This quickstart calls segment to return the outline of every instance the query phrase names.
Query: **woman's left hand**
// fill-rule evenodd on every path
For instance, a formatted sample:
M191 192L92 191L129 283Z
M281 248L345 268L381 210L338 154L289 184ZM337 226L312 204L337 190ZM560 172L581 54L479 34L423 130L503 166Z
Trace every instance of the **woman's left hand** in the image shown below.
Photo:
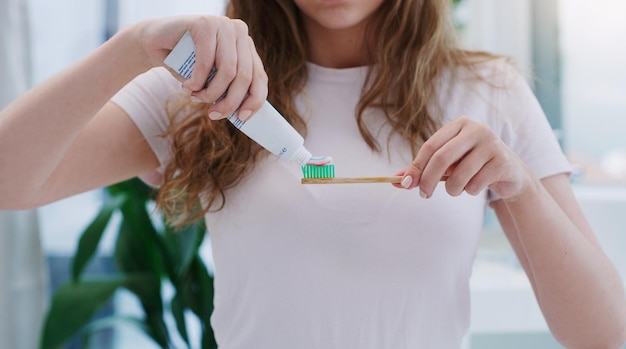
M487 125L475 121L465 116L462 116L445 125L431 136L422 146L412 164L398 175L404 176L402 183L393 185L409 189L419 187L421 196L427 198L431 196L441 178L447 176L445 187L449 194L455 196L459 195L464 191L475 196L487 187L503 199L513 199L522 192L531 179L531 174L521 159L506 145L499 139Z

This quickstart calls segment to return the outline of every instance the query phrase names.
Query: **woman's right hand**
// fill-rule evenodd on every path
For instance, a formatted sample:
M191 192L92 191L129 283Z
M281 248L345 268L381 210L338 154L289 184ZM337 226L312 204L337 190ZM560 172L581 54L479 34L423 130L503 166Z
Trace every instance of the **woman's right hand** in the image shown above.
M89 190L102 187L156 169L159 163L146 141L138 142L143 136L124 111L109 100L132 79L154 67L164 66L163 61L186 31L190 32L196 46L196 65L193 76L181 85L205 103L213 103L227 90L227 96L218 103L210 106L209 114L215 118L224 117L239 109L241 119L261 108L267 96L267 76L244 23L224 17L206 16L179 16L144 20L126 27L97 49L44 82L34 87L0 111L0 209L23 209L35 207ZM212 67L217 67L217 73L208 87L203 88Z
M190 32L196 48L196 63L191 79L182 82L183 88L189 90L194 99L201 102L214 104L209 108L209 116L213 119L225 118L239 108L239 118L246 119L260 108L267 97L267 76L253 42L248 33L248 27L243 21L220 16L182 16L147 20L137 23L140 44L149 59L152 66L162 66L165 58L186 31ZM217 72L209 85L205 87L208 76L214 66ZM224 98L215 103L226 91L227 93Z

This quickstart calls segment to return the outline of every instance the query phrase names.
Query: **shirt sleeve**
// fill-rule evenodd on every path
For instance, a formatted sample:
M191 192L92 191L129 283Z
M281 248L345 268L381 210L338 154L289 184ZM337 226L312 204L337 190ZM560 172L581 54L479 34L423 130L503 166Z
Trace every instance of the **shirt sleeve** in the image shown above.
M164 68L158 67L138 76L118 92L111 100L125 111L136 125L146 140L161 164L157 170L138 176L145 182L154 186L160 185L162 181L164 170L171 158L171 142L169 138L163 136L164 132L169 128L170 121L167 111L166 104L169 98L176 94L182 93L181 83Z
M571 174L572 167L562 149L557 136L550 124L543 110L525 78L511 65L505 62L500 62L497 66L496 71L499 76L493 90L494 101L497 107L494 114L496 129L504 143L512 149L539 178L543 178L562 173ZM489 198L493 200L498 199L495 194L490 193Z

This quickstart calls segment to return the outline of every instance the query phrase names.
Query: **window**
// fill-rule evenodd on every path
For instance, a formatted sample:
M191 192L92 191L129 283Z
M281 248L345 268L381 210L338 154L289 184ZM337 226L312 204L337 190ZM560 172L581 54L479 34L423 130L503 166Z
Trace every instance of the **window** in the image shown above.
M580 0L568 0L559 2L560 36L560 44L562 60L562 103L565 147L572 160L580 166L582 172L580 177L581 183L594 184L626 184L626 138L624 132L626 125L626 23L623 19L626 12L626 3L618 0L600 0L591 2Z

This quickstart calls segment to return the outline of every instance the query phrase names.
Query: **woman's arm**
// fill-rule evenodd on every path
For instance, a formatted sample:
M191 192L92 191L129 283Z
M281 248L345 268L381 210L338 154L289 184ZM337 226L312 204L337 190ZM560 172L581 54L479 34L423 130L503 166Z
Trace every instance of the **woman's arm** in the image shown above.
M228 89L228 97L211 107L209 111L227 115L233 112L249 94L240 108L255 111L261 107L267 95L267 81L260 60L248 35L246 24L223 17L201 16L185 16L143 21L125 28L88 56L32 89L0 112L0 209L20 209L32 207L137 175L156 166L155 158L136 128L121 109L108 102L113 95L136 76L154 67L162 65L162 61L186 30L190 31L196 42L198 61L193 77L182 85L203 102L213 102ZM212 66L217 66L218 73L208 88L203 87Z
M496 201L492 204L503 228L530 280L542 311L553 334L566 348L621 348L626 340L626 306L623 284L615 268L603 252L573 194L566 175L557 175L541 180L535 179L525 190L515 197Z
M566 174L561 174L539 180L515 153L506 145L484 124L478 123L466 117L461 117L445 125L424 143L410 167L402 173L408 179L403 182L405 188L419 188L421 196L429 198L442 175L447 174L446 189L449 194L455 196L465 192L475 195L488 188L500 198L492 204L503 228L530 279L540 306L551 330L559 341L567 348L620 348L626 340L626 302L622 280L600 247L572 192Z

